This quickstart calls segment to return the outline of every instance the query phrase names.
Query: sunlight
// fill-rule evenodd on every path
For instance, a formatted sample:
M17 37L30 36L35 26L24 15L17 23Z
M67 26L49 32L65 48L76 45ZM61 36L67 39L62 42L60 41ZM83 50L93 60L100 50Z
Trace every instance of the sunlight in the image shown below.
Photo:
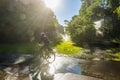
M53 64L49 64L50 69L49 70L49 74L53 75L54 73L55 75L55 68Z
M53 10L55 10L58 6L60 4L60 0L44 0L45 3L47 7Z

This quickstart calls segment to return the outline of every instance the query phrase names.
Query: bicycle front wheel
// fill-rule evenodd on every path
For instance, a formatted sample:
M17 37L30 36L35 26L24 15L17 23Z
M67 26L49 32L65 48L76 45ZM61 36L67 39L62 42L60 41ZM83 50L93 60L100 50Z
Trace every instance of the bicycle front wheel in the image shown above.
M55 61L55 57L56 57L54 52L52 51L50 51L48 55L45 56L45 60L49 63L51 63Z

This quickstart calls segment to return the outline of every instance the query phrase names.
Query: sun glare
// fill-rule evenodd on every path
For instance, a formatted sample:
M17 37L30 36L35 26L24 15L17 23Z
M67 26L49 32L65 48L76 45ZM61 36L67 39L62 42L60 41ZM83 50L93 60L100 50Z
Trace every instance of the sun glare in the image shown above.
M60 4L60 0L44 0L45 3L47 7L53 10L55 10L58 6Z

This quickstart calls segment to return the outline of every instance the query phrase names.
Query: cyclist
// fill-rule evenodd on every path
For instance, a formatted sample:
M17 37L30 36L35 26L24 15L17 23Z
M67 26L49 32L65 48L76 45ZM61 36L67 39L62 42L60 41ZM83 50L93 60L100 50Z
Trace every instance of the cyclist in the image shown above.
M50 42L47 35L45 34L47 33L42 32L41 31L40 36L39 42L40 48L39 52L42 54L37 54L35 60L33 61L33 65L30 66L30 70L32 74L33 71L32 79L35 80L40 80L36 77L39 75L40 72L41 78L40 76L41 80L43 79L44 80L51 80L48 78L52 78L50 79L52 80L53 76L49 76L48 72L47 71L49 70L49 61L47 61L47 58L52 58L50 57L50 53L52 50L52 48L50 46ZM46 53L48 52L43 53L45 52L43 51L47 49L49 52L50 50L50 52ZM45 59L48 63L46 63L42 60ZM44 58L44 57L43 56L48 56ZM39 58L40 55L40 61L39 59L38 61ZM32 68L33 66L33 70L32 72ZM41 57L42 57L43 57L42 59ZM54 58L55 60L55 57ZM44 74L45 73L47 74Z
M42 32L40 35L40 39L39 43L42 44L41 49L45 49L52 50L50 47L50 42L47 35L45 34L47 33Z
M47 35L46 35L46 33L43 32L40 34L40 41L39 41L40 49L39 50L42 53L40 54L41 56L47 56L48 58L50 58L50 54L49 54L52 51L53 51L52 48L50 47L50 42ZM48 52L45 51L48 51ZM50 52L48 53L48 52Z

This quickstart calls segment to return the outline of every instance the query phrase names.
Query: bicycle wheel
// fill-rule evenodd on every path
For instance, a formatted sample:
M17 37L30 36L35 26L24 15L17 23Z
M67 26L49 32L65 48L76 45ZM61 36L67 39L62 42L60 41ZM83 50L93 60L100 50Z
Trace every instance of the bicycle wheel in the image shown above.
M45 55L45 60L49 63L51 63L55 61L55 53L52 51L48 51L48 53L49 54Z

